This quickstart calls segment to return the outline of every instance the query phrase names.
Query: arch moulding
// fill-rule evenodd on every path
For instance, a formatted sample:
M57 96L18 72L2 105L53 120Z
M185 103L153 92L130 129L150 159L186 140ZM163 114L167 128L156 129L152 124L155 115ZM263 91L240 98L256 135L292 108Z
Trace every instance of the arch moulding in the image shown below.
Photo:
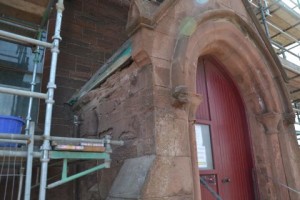
M250 135L251 141L252 156L254 165L253 172L256 178L254 182L255 187L260 199L297 199L300 197L295 193L287 190L286 188L279 186L279 182L293 188L300 188L300 183L296 181L300 178L300 170L299 159L296 159L299 152L294 136L291 132L293 124L293 113L288 94L281 72L280 66L277 66L273 58L258 34L249 25L233 12L226 10L206 11L196 18L197 28L189 35L179 35L176 44L171 66L171 86L173 89L179 86L185 86L189 89L190 98L189 121L193 121L197 107L193 104L196 93L196 70L199 57L204 56L212 56L218 60L224 67L236 85L244 102ZM195 139L194 127L190 122L189 133L194 175L194 183L195 199L201 199L197 195L199 191L198 169L196 163Z

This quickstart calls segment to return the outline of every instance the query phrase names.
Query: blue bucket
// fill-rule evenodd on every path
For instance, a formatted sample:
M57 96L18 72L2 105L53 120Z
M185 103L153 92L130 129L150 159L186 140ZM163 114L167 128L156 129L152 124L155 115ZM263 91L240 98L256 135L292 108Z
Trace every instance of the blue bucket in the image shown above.
M22 128L23 125L25 124L23 120L19 117L12 116L8 116L0 115L0 134L21 134ZM5 143L1 142L0 145L0 147L17 147L17 144L15 143Z

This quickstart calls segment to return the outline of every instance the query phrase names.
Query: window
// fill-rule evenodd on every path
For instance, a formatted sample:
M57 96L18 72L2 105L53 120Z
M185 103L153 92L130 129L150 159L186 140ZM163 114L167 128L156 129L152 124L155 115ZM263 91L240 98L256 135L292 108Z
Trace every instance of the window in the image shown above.
M213 161L212 152L211 138L210 129L209 125L196 124L195 126L196 140L197 148L198 164L198 168L202 170L210 170L214 169Z
M0 40L0 87L8 87L18 89L26 90L30 91L32 79L32 75L34 67L35 55L32 48L2 40ZM7 94L0 93L0 115L20 116L25 120L27 115L28 110L29 98L15 95ZM36 60L38 62L37 67L37 72L35 90L39 92L41 88L41 83L43 60L43 50L40 50L39 54ZM38 107L39 100L34 98L33 103L31 120L37 121Z

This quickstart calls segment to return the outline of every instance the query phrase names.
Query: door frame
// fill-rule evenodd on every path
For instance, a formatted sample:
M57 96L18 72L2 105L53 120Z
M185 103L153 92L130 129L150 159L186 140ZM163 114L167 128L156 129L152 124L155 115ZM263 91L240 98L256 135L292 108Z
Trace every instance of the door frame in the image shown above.
M198 58L197 73L198 76L198 69L200 64L203 65L203 71L204 75L203 78L206 85L206 93L207 97L206 98L208 110L210 118L213 116L212 111L213 113L215 108L212 109L211 104L209 100L209 94L207 86L208 81L206 75L205 61L209 62L217 68L218 70L224 77L233 90L234 93L236 94L240 101L241 105L237 105L239 110L241 110L243 117L242 121L244 122L242 126L245 133L245 143L246 147L245 151L246 155L244 156L250 156L249 160L249 164L251 168L252 185L251 189L254 190L254 184L255 180L253 180L254 176L252 174L252 170L254 166L253 157L252 144L252 140L250 137L250 131L247 118L246 113L244 102L238 89L236 85L228 73L223 65L217 59L212 56L202 56ZM213 141L218 141L217 134L212 134L215 132L219 132L215 128L216 123L211 120L200 119L196 118L195 122L196 124L207 125L210 127L211 145L212 150L212 154L214 166L222 166L221 159L222 155L221 153L220 146L213 144ZM222 182L220 174L217 169L207 170L199 170L199 176L206 175L215 174L217 179L217 187L216 185L217 190L216 192L220 194L220 185L222 185ZM201 77L196 76L196 80ZM253 195L258 192L253 191ZM203 188L203 185L199 186ZM202 64L199 62L203 62Z
M189 133L191 152L191 160L193 164L194 199L201 199L200 194L200 186L198 174L197 157L196 152L194 123L196 110L201 99L196 92L196 71L198 58L202 56L213 56L223 65L237 87L245 106L246 118L252 143L250 147L253 153L254 177L257 177L253 187L257 188L257 198L264 199L273 199L279 197L282 199L290 199L291 193L271 180L266 177L271 177L278 180L282 183L294 188L300 188L300 182L295 180L300 179L300 172L294 169L300 169L300 164L291 159L289 155L296 155L299 150L295 141L287 137L293 129L293 111L289 101L288 94L278 67L269 53L261 44L261 40L257 36L256 32L252 30L251 26L236 14L230 11L211 11L200 14L196 21L197 25L194 32L186 39L186 36L178 38L173 55L171 69L171 86L173 89L181 85L185 85L189 89L188 120L190 122L189 129ZM291 144L294 148L289 148ZM284 134L277 134L280 132Z

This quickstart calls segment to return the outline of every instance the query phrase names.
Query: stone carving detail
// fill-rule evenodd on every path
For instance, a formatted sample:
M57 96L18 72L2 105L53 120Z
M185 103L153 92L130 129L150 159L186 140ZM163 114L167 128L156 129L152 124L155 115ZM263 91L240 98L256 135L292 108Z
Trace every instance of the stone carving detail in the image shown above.
M186 86L182 85L178 85L180 86L176 86L173 90L172 95L174 98L174 102L171 104L175 107L180 107L185 104L189 102L188 94L188 90Z
M278 113L273 112L269 112L257 116L258 121L263 125L265 129L265 133L268 134L276 134L280 131L278 131L278 127L281 117L282 116Z
M183 85L179 85L174 88L172 92L173 101L172 104L174 107L179 108L183 107L184 105L188 105L188 107L186 107L189 114L189 120L194 120L195 118L195 114L198 107L202 100L203 99L201 95L192 93L189 93L188 90L187 86Z
M129 35L133 34L136 30L142 26L150 28L154 27L157 21L161 16L163 14L164 14L171 4L175 3L178 0L163 0L165 1L159 0L152 1L146 0L132 0L129 11L128 17L128 21L126 27L127 31Z

